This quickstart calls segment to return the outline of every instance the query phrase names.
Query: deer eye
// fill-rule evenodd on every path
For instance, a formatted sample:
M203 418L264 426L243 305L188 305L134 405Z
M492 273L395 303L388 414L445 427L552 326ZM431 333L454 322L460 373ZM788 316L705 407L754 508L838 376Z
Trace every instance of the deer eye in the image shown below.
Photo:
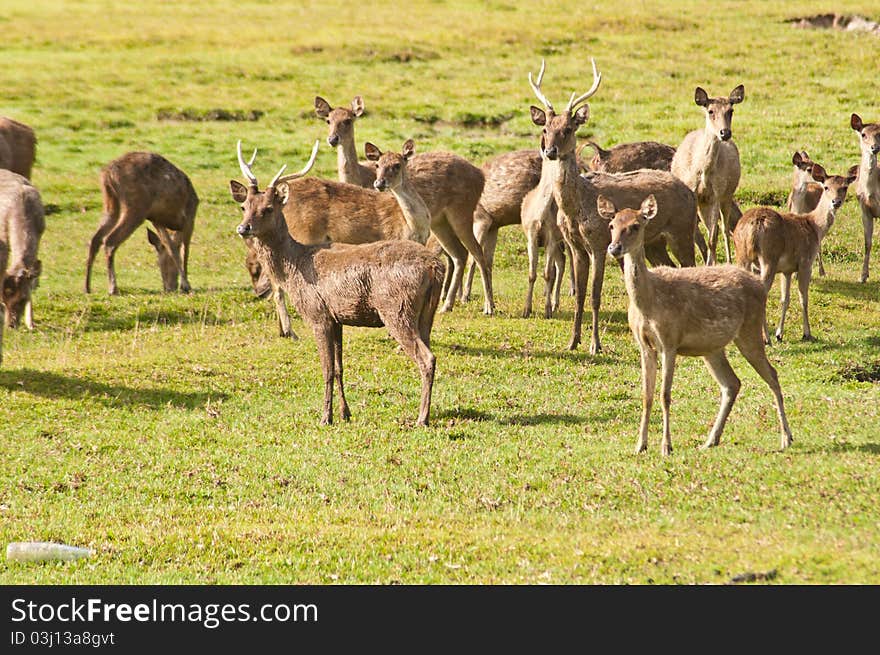
M714 110L710 110L712 109L708 110L708 115L711 116L709 117L714 116Z
M331 122L329 118L324 120L326 121L325 122L329 125Z

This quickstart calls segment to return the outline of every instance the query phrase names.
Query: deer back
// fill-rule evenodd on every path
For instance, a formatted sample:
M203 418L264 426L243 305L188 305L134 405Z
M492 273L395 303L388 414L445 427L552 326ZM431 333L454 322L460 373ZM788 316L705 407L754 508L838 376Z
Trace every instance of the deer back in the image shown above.
M408 175L413 188L419 193L428 208L433 220L447 209L452 209L472 216L480 199L485 182L482 170L458 155L446 152L429 152L414 156L408 163Z
M633 171L644 168L669 171L675 150L672 146L651 141L618 144L607 150L597 148L597 153L590 162L590 168L595 171L610 173L621 173Z
M537 186L541 175L541 158L539 153L533 149L504 153L489 160L482 167L485 183L479 202L478 211L483 211L492 217L493 224L500 226L515 224L520 221L520 209L526 194Z
M6 117L0 117L0 169L6 169L30 179L36 149L36 137L33 130L27 125Z
M739 151L735 143L731 141L709 144L706 140L716 138L707 134L704 129L689 132L676 151L669 169L701 197L708 194L721 198L732 196L739 183L741 172ZM710 144L716 149L714 159L709 157Z

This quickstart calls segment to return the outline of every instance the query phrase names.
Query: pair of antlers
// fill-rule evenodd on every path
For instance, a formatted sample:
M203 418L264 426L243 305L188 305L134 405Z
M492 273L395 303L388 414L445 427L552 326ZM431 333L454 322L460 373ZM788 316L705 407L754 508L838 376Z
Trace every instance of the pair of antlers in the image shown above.
M593 83L590 89L585 93L579 96L573 92L564 112L572 112L582 103L595 94L599 87L601 80L601 75L597 70L595 60L591 58L592 69L593 73ZM533 81L531 71L528 75L528 81L533 91L539 100L544 104L545 108L551 112L556 113L551 103L543 93L540 88L545 70L545 61L542 60L541 68L537 77L537 81Z
M283 165L279 171L271 181L267 187L272 188L277 184L302 177L307 174L315 162L320 142L316 140L309 160L305 167L300 171L296 173L286 175L282 177L287 165ZM240 167L242 172L245 177L253 187L257 187L258 185L256 176L252 172L251 167L255 160L257 153L257 149L255 149L251 158L248 162L244 161L242 153L241 140L237 141L237 154Z

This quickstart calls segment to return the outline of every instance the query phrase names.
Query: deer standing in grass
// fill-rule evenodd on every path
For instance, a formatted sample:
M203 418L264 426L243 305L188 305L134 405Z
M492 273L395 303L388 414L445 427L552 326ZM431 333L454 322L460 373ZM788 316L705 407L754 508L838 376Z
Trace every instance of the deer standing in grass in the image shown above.
M415 153L415 145L413 139L409 139L403 144L402 153L382 153L377 146L369 142L365 143L365 154L368 160L376 163L376 178L372 185L379 191L391 191L412 230L411 239L423 245L427 243L430 233L431 216L427 206L409 180L407 173L407 164Z
M101 185L103 200L103 212L100 224L90 242L86 266L85 293L91 292L90 278L94 259L102 245L106 256L110 296L118 293L114 263L115 251L147 219L154 225L159 240L169 255L180 278L180 291L189 293L191 288L187 275L189 250L199 199L189 179L185 173L162 156L148 152L129 152L109 163L101 172Z
M707 367L721 388L721 408L702 448L716 447L741 385L726 356L725 347L732 341L772 390L781 426L781 449L791 446L792 436L787 421L777 372L767 358L762 333L766 300L766 289L754 274L732 265L675 269L664 267L648 269L645 258L644 241L647 225L657 216L658 204L654 196L648 196L638 209L617 209L610 199L600 195L597 201L599 212L609 221L612 236L608 251L612 256L623 259L625 284L629 298L628 321L641 353L641 367L643 406L636 453L646 451L648 443L648 426L655 388L658 354L662 364L662 385L663 435L660 453L668 456L672 451L670 420L671 391L677 355L703 357Z
M461 288L468 256L474 257L482 277L484 294L484 314L494 314L494 308L491 269L487 267L482 248L474 235L474 213L484 188L483 172L462 157L446 152L428 152L413 156L407 163L407 174L414 190L422 199L431 214L431 231L452 262L450 282L440 311L451 311ZM351 108L332 108L321 96L315 99L316 114L328 123L328 144L338 148L338 173L340 180L371 188L377 174L371 164L358 162L354 134L355 120L364 113L363 99L359 96L354 99Z
M807 214L780 213L769 207L751 208L744 213L733 234L738 264L746 269L759 268L762 281L768 294L777 273L782 273L781 292L781 316L775 335L780 342L783 338L784 322L790 299L791 275L797 273L803 320L803 340L812 340L808 314L808 296L813 264L821 247L821 243L833 224L837 212L845 200L848 187L856 178L857 167L852 167L846 176L830 176L820 164L812 163L812 179L822 186L823 192L816 207ZM764 333L765 342L770 343L769 331L765 322Z
M863 284L869 278L869 264L872 245L874 222L880 215L880 166L878 166L878 155L880 155L880 123L864 123L860 116L852 113L851 120L851 126L859 135L859 140L861 156L856 184L856 193L861 210L864 236L864 257L860 280Z
M351 414L344 394L342 350L343 326L385 327L419 368L422 383L421 402L416 425L428 425L436 359L430 349L430 335L441 291L444 272L443 262L420 244L404 240L381 241L356 245L338 243L317 245L304 245L291 236L283 208L291 198L289 184L281 179L284 167L261 192L254 174L241 156L239 146L239 165L249 183L248 188L233 180L229 183L233 199L242 205L243 218L237 229L238 235L251 240L275 285L283 288L306 323L313 329L318 345L324 380L322 424L332 424L334 380L338 387L340 419L347 420ZM306 174L312 162L304 170L286 178L292 180Z
M637 205L646 195L654 194L662 204L660 213L650 227L647 239L654 242L661 234L667 239L681 265L694 266L694 236L697 218L694 195L686 185L669 172L653 170L642 170L619 175L597 173L581 176L576 151L576 131L589 117L589 106L583 103L598 90L601 79L593 61L593 85L587 92L579 96L573 93L565 109L558 114L540 89L545 67L543 63L536 82L529 76L530 86L545 108L530 107L532 121L542 128L541 153L552 162L558 162L552 187L554 199L562 216L557 217L563 236L572 253L576 298L576 306L572 337L567 348L573 349L579 346L587 282L592 262L591 292L592 320L590 352L595 355L601 348L599 337L598 322L608 243L610 239L608 223L597 211L596 198L600 193L611 197L620 206Z
M812 211L818 204L823 192L822 184L814 181L812 175L813 162L806 151L795 151L792 158L794 168L792 188L786 200L786 211L795 214L806 214ZM817 257L818 271L820 276L825 276L825 272L822 257L821 245Z
M705 128L688 133L676 151L671 164L671 172L684 181L696 195L699 215L708 230L708 253L706 259L707 264L715 264L719 225L723 238L728 262L732 261L728 235L733 231L735 223L733 197L739 182L741 173L739 151L732 139L732 121L734 105L744 101L744 86L738 85L727 98L709 98L705 90L697 86L695 93L695 103L703 109L706 119Z
M26 328L33 329L32 293L37 286L42 269L40 261L37 257L39 244L45 228L44 208L38 190L22 175L3 169L0 173L0 278L2 282L2 304L5 316L0 325L0 363L2 363L2 345L3 327L16 328L23 315Z
M30 179L36 151L36 137L32 128L22 123L6 117L0 117L0 169L6 169Z

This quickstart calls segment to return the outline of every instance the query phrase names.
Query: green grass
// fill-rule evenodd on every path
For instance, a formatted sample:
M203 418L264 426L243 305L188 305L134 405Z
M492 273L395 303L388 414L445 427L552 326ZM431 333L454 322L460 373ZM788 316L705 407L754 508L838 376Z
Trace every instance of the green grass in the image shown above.
M5 331L0 394L0 541L53 540L95 548L95 558L74 564L0 565L0 583L724 583L740 573L775 571L774 583L880 583L880 384L880 258L875 257L868 285L858 284L862 242L858 206L851 196L825 244L827 277L815 280L810 298L814 343L800 343L800 307L791 303L786 341L769 352L781 378L795 444L782 454L770 391L734 350L730 358L744 385L717 450L698 451L717 409L718 389L700 360L680 359L673 392L673 457L659 457L660 407L654 409L648 454L633 455L641 400L637 349L625 321L626 297L618 270L610 266L600 316L604 353L566 352L574 303L567 296L559 319L520 319L526 274L525 241L517 227L503 230L496 260L497 317L482 317L480 300L438 317L433 336L438 365L430 429L415 429L419 384L415 368L380 330L346 329L346 376L353 421L320 429L321 376L315 343L299 319L294 326L302 341L278 339L271 304L251 296L227 180L239 177L234 142L261 149L254 169L263 182L284 163L298 170L316 138L323 142L314 174L335 177L335 160L312 108L315 94L337 105L363 94L367 108L356 138L393 150L412 136L419 150L450 149L479 163L497 153L538 145L526 75L548 59L544 89L557 103L590 84L589 57L595 57L605 77L582 133L607 145L646 138L675 144L704 119L692 100L696 84L719 96L743 82L747 93L733 124L744 167L738 197L744 206L786 197L793 149L804 148L833 174L844 171L859 158L849 113L880 121L875 82L880 40L867 35L794 30L783 19L817 12L812 3L679 2L602 4L497 2L339 3L198 2L131 5L100 1L34 0L3 12L0 112L34 126L40 142L33 180L52 209L40 250L44 273L35 297L36 330ZM96 263L91 297L82 293L86 245L99 220L98 170L106 161L135 148L158 150L189 173L201 199L191 258L192 295L162 294L153 254L140 229L116 255L121 296L107 298L103 258ZM869 2L837 2L838 10L879 17ZM771 321L779 317L776 288L768 301ZM251 121L210 121L219 111Z

